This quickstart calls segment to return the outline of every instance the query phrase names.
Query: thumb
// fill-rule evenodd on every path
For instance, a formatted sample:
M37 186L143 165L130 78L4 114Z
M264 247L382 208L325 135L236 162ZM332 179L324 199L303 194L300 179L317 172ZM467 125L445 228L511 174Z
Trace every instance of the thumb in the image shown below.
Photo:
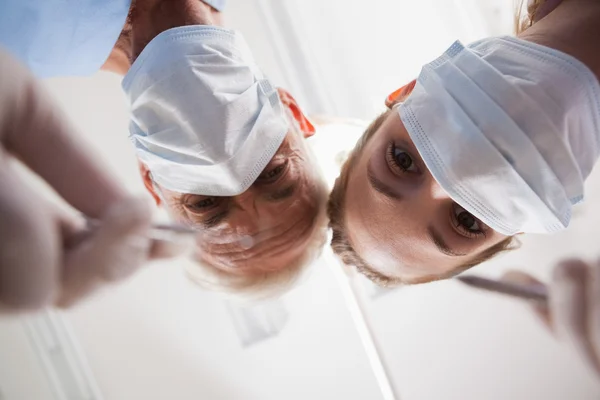
M149 235L151 224L151 209L147 199L130 198L123 200L112 206L101 220L98 228L83 241L79 242L75 247L69 249L66 255L62 283L62 292L57 305L63 307L68 306L108 282L114 282L125 279L134 273L148 258L151 246Z
M546 286L545 284L531 275L521 271L513 270L509 270L501 277L501 281L515 284L535 286ZM553 332L553 328L550 310L548 307L539 303L531 303L531 307L533 312L546 327L549 331Z
M104 213L114 201L125 197L123 188L107 169L96 153L92 151L67 121L49 95L24 66L0 49L0 69L2 73L0 83L0 140L9 153L17 158L43 179L65 200L75 208L87 215L96 218Z

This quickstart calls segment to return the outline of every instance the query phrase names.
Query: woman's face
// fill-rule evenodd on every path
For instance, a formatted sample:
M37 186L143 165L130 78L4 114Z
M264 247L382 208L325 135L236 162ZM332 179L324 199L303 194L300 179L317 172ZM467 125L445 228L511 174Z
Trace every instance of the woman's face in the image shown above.
M392 111L366 144L349 172L345 197L344 217L347 234L355 250L365 262L382 275L409 283L422 280L426 277L445 275L457 267L466 263L483 250L500 242L507 237L492 230L453 201L433 178L412 142L397 112Z

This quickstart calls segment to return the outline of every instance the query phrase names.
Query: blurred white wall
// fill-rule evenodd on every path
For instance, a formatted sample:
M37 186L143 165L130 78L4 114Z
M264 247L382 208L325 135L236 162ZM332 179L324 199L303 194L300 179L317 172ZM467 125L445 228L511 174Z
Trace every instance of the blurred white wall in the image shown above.
M512 0L492 0L484 2L473 0L326 0L232 0L230 10L239 6L248 12L239 20L234 10L230 19L253 40L258 26L250 26L252 9L257 10L263 21L253 45L258 48L267 43L272 43L274 53L270 56L278 61L282 74L273 74L274 78L285 77L280 83L295 94L309 112L333 114L353 118L371 118L382 109L385 96L407 83L418 75L421 66L437 57L457 39L467 43L486 36L510 33L512 28ZM265 29L268 33L266 42L264 35Z

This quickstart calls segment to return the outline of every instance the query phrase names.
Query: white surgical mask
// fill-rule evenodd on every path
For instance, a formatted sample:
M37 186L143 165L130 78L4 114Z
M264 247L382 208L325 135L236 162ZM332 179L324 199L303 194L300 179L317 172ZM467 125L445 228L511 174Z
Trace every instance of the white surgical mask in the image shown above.
M288 130L287 118L277 92L255 64L250 51L242 36L236 32L211 26L188 26L165 31L152 40L137 59L123 81L123 88L127 95L131 106L130 138L141 161L147 165L156 183L165 188L176 192L217 196L235 196L247 190L267 165L283 141Z
M423 67L414 90L406 101L398 106L399 115L431 174L452 199L497 232L508 235L520 232L549 233L564 229L569 225L572 205L583 199L584 183L600 153L600 85L591 71L579 61L561 52L514 38L503 37L480 40L466 48L459 42L454 43L441 57Z

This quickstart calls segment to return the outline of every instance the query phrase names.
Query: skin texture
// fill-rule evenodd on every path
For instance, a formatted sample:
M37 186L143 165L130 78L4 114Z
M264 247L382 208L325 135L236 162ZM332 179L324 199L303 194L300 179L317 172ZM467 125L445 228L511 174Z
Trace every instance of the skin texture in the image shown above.
M346 227L350 240L358 254L379 273L410 283L431 275L440 276L463 264L483 250L501 241L505 236L493 231L455 204L433 178L422 161L397 113L392 111L383 124L369 141L358 158L349 175L345 206ZM589 0L566 0L560 4L553 3L554 9L545 8L537 23L519 36L524 39L563 51L581 60L598 76L600 71L600 57L597 48L600 35L600 3ZM388 107L407 98L414 87L412 83L390 95L386 100ZM393 159L403 161L409 170L405 172L394 164ZM443 254L450 252L440 249L440 238L455 255ZM369 178L369 167L372 174L381 184L372 185ZM391 195L383 194L386 186L393 189ZM431 235L431 228L437 231L438 235ZM433 240L432 236L438 236L438 240Z
M161 187L153 182L151 169L140 163L140 171L146 187L158 205L166 207L171 217L180 223L193 227L198 230L197 251L198 258L205 264L236 274L250 274L261 271L278 269L291 264L305 251L314 227L319 208L317 198L319 177L309 161L304 139L315 134L315 129L302 112L295 99L287 92L279 88L280 99L287 109L291 128L277 152L258 179L246 192L234 197L213 197L174 192ZM123 61L129 56L132 62L153 38L165 30L186 25L214 25L220 21L220 14L203 2L195 0L176 0L170 1L138 0L111 57L113 71L126 73L130 64Z

